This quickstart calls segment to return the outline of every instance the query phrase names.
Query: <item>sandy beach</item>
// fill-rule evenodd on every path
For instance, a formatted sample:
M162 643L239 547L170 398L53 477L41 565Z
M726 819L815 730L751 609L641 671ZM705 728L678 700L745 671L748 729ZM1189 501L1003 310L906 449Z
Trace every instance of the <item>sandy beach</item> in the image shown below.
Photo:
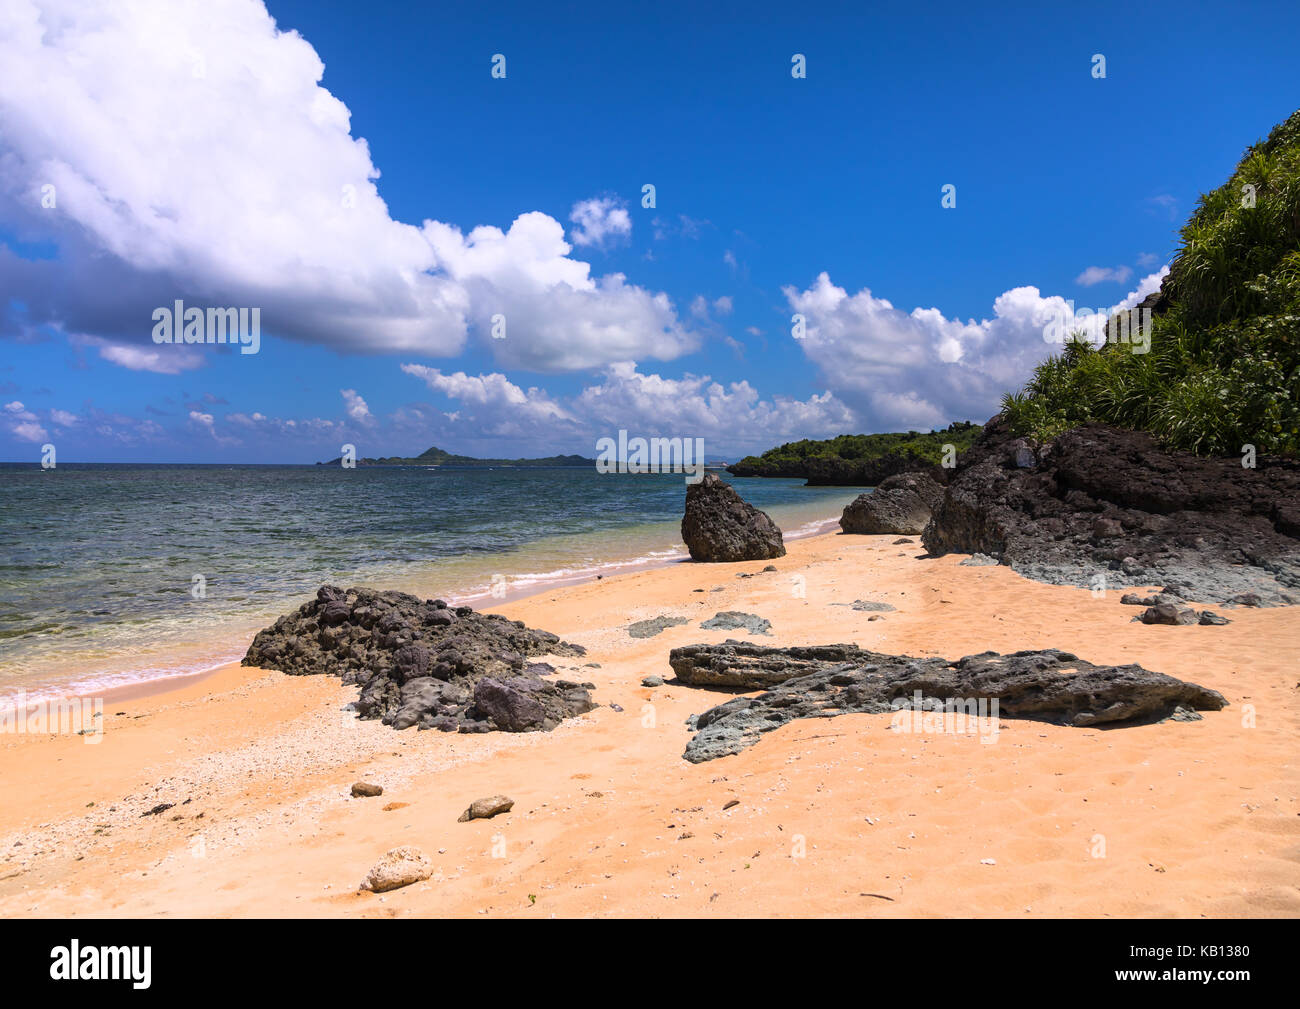
M553 660L563 675L592 681L599 708L548 733L465 735L393 729L343 710L358 691L325 676L301 677L232 666L168 692L107 698L102 736L0 734L0 916L468 916L1266 917L1300 915L1300 812L1295 742L1300 716L1295 647L1300 644L1300 609L1228 609L1228 627L1136 624L1118 596L1032 582L1003 567L962 566L959 554L924 560L919 542L895 545L897 537L826 534L795 541L771 573L764 562L668 565L506 600L496 610L588 648L586 658ZM738 755L693 765L681 757L691 733L685 721L731 695L673 683L666 656L673 646L749 635L698 627L722 610L742 610L771 620L770 645L852 642L873 650L923 656L1056 647L1096 663L1134 663L1219 690L1230 706L1196 720L1097 730L1002 718L994 743L973 734L908 733L890 729L889 714L795 721ZM419 847L432 862L433 878L380 896L357 888L368 868L400 844ZM490 820L456 822L471 800L500 793L515 799L513 811ZM627 624L662 614L690 619L649 639L630 638ZM349 787L361 779L384 787L382 797L353 799ZM894 605L881 615L851 609L855 598ZM669 681L659 688L640 685L652 673Z

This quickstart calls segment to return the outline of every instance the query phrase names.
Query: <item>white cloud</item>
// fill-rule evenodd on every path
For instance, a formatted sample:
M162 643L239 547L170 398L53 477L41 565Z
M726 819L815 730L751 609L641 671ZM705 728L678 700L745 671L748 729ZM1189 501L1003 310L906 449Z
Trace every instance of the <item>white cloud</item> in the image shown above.
M609 366L600 381L561 401L537 388L522 389L498 373L473 376L460 372L449 375L423 365L403 364L402 371L425 382L430 389L460 402L461 410L439 416L456 425L452 433L461 441L509 435L544 446L549 454L561 443L580 447L619 429L659 436L704 437L713 451L765 448L785 438L838 434L854 428L857 422L851 410L828 392L800 401L780 396L762 401L757 390L744 381L722 385L708 377L688 374L678 379L643 373L630 361Z
M582 247L592 245L603 247L608 240L627 237L631 234L632 223L626 207L618 200L607 196L580 201L574 204L569 219L577 225L570 233L573 244Z
M465 347L469 327L504 311L516 337L492 346L502 361L565 370L641 355L669 359L694 348L666 296L637 288L620 275L591 279L588 264L569 258L561 223L541 213L523 213L505 234L494 228L461 232L433 221L417 226L393 220L375 184L379 176L365 140L352 136L349 109L320 85L324 64L298 33L279 31L261 0L209 0L160 8L149 0L96 3L61 0L7 0L0 8L0 181L0 221L58 245L59 257L35 262L0 247L0 288L24 291L24 315L0 303L11 332L53 326L106 339L100 355L122 367L173 374L207 359L166 354L150 342L152 309L198 289L208 305L260 308L264 332L348 351L455 355ZM625 210L607 208L581 211L583 241L617 237L631 227ZM57 211L40 209L41 187L55 185Z
M1021 388L1036 364L1061 348L1044 337L1054 321L1068 332L1080 327L1095 337L1110 312L1132 307L1158 286L1167 268L1142 280L1137 289L1116 306L1100 306L1100 314L1090 315L1059 296L1044 297L1032 285L1008 290L994 300L992 318L979 321L950 319L934 308L904 312L865 289L851 296L823 272L809 289L783 288L791 309L806 316L807 331L801 349L818 366L828 387L860 414L869 430L919 429L944 426L956 419L983 420L998 411L1001 394Z
M806 402L779 395L765 401L747 381L720 384L706 375L685 374L680 380L640 372L632 362L611 365L600 384L587 387L574 399L574 408L589 426L605 434L622 429L666 436L703 437L707 443L724 448L766 448L788 437L814 437L845 433L858 423L851 410L830 392L812 395Z
M62 427L70 427L75 426L78 422L79 418L70 412L59 409L52 409L49 413L51 421L55 424Z
M574 423L574 417L543 390L536 388L525 390L511 382L501 373L472 376L460 371L453 374L444 374L438 369L415 364L402 364L401 369L404 373L420 379L433 391L460 402L471 411L480 433L501 436L525 434L531 436L556 434L556 428Z
M28 410L21 401L15 400L4 405L4 418L7 422L10 433L19 440L37 443L44 443L48 438L48 432L39 424L37 415Z
M1077 285L1088 287L1105 282L1124 283L1128 281L1132 274L1132 270L1127 266L1107 267L1089 266L1074 280Z
M365 400L353 389L344 389L340 391L344 401L347 415L355 422L367 425L374 423L374 419Z
M71 338L75 345L96 347L102 359L130 370L172 375L199 368L204 364L204 353L195 347L183 345L153 346L110 342L101 338L77 334Z
M672 359L697 349L700 337L682 328L669 297L627 284L625 275L616 273L592 280L589 265L569 258L561 224L543 213L523 213L507 231L483 225L465 235L449 225L426 221L424 231L444 269L471 294L473 320L483 334L491 331L493 315L505 316L506 338L485 340L499 363L535 371L550 372L592 369L617 360L637 358Z

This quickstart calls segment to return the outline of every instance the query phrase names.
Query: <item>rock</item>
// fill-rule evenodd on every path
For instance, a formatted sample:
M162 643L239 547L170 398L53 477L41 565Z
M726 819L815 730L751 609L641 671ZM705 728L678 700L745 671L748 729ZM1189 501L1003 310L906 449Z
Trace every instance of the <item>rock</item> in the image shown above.
M1209 610L1200 611L1198 623L1203 626L1207 625L1220 626L1230 624L1230 620Z
M634 638L647 638L657 635L667 628L686 624L689 622L687 618L670 616L666 615L636 622L628 626L627 630L629 635Z
M418 849L409 845L389 850L371 869L361 884L361 889L379 893L388 891L429 879L431 875L429 859Z
M890 545L904 545L916 543L914 539L908 538L900 538L896 540Z
M1205 457L1164 449L1148 434L1096 424L1081 425L1055 438L1034 467L1019 468L1007 455L1016 440L1001 416L988 423L975 444L961 457L922 536L928 554L980 553L1000 560L1024 576L1050 583L1088 587L1099 572L1115 587L1164 583L1178 586L1180 598L1225 602L1241 596L1258 596L1261 605L1284 605L1300 592L1300 514L1293 503L1300 498L1300 461L1260 456L1254 469L1242 468L1239 457Z
M662 686L665 680L660 676L656 675L648 675L642 679L641 684L644 687L654 688Z
M1121 596L1120 603L1126 605L1134 605L1148 607L1154 606L1158 600L1154 597L1150 596L1144 597L1134 593L1127 593Z
M721 480L715 473L708 472L700 482L687 488L685 511L681 526L682 537L693 560L711 562L728 562L778 558L786 554L780 529L765 513L744 502L733 488Z
M541 679L556 670L550 663L528 661L534 656L584 656L585 649L496 614L481 614L468 607L451 608L441 600L423 600L405 593L323 586L314 599L256 635L242 663L296 675L329 674L362 688L354 706L362 719L379 719L397 729L412 727L465 732L546 730L595 706L586 687ZM487 679L493 686L478 688Z
M997 558L982 553L976 552L969 557L959 562L960 566L996 566L1001 563Z
M458 822L466 822L476 819L488 819L511 810L515 801L503 795L497 795L476 800L458 817Z
M769 621L756 615L735 611L724 611L705 621L699 625L701 629L713 629L730 630L743 629L752 634L767 635L771 626Z
M1095 540L1106 539L1123 536L1123 524L1116 518L1100 517L1093 523L1092 536ZM1125 558L1126 561L1132 561L1136 564L1136 558Z
M1190 607L1179 602L1163 601L1147 609L1140 617L1141 622L1147 624L1190 625L1198 623L1199 615Z
M859 611L884 612L894 612L896 608L889 604L881 602L862 600L855 600L852 605L853 609Z
M845 533L866 534L919 534L924 530L933 510L943 498L944 488L927 474L915 472L890 476L870 493L861 495L845 508L840 520L840 526Z
M1172 716L1178 709L1221 710L1227 703L1218 692L1134 665L1097 666L1060 650L1023 651L1008 655L986 652L952 662L942 658L921 658L874 653L849 644L770 648L732 640L720 646L695 645L671 650L670 663L680 680L701 685L772 689L756 697L736 697L693 718L696 734L686 748L685 759L696 763L735 753L755 743L762 735L800 717L832 717L846 713L886 713L903 708L938 710L964 700L963 711L980 700L1000 718L1022 718L1071 726L1116 726L1146 723Z
M1229 601L1229 605L1251 607L1258 607L1262 605L1261 597L1255 593L1243 593L1235 596Z
M778 572L777 566L768 564L761 569L761 573Z
M353 798L366 797L377 797L383 795L383 787L376 784L365 782L355 782L351 788L351 794Z
M846 665L866 662L868 653L852 644L845 644L772 648L729 639L721 645L691 645L672 649L669 658L670 665L679 680L689 685L709 687L730 687L748 689L765 689L793 678L819 671L830 665Z

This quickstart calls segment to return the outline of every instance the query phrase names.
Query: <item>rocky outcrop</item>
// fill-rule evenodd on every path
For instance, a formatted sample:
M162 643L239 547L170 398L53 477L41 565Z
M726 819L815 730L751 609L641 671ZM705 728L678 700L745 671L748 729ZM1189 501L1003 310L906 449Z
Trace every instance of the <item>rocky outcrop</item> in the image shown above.
M681 533L693 561L728 562L777 558L785 555L781 531L768 515L745 502L732 487L710 472L698 483L688 487Z
M1300 602L1300 462L1259 456L1255 468L1243 468L1240 458L1208 458L1162 449L1148 434L1093 424L1077 427L1038 451L1010 434L1001 418L993 419L973 448L962 458L922 536L925 547L932 556L950 552L987 554L1025 576L1052 583L1095 587L1097 574L1104 575L1106 587L1179 583L1190 600L1226 602L1243 595L1258 596L1265 606Z
M730 640L721 646L692 646L672 650L669 660L680 681L707 686L774 687L757 697L737 697L692 719L697 732L686 748L685 759L697 763L740 752L767 733L798 718L829 717L849 713L885 713L906 708L917 710L960 710L1006 718L1028 719L1071 726L1114 726L1138 724L1175 716L1185 721L1197 710L1221 710L1227 702L1218 692L1134 665L1097 666L1059 650L1023 651L1008 655L986 652L956 660L887 655L845 645L786 648L768 648Z
M886 478L872 493L860 495L844 509L839 525L845 533L906 535L921 533L944 496L944 487L926 473L904 473Z
M504 617L393 591L323 586L314 599L257 634L242 664L298 675L329 674L362 688L355 706L362 718L379 719L397 729L415 727L465 732L550 730L566 718L594 709L589 683L541 679L554 668L526 660L537 655L582 656L586 649Z

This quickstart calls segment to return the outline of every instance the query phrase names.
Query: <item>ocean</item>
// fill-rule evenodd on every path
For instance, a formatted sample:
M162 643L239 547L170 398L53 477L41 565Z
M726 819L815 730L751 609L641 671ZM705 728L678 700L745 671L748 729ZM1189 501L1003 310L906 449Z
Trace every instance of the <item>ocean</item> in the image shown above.
M682 475L599 474L592 469L462 469L61 463L50 471L33 464L0 464L0 698L23 690L29 698L95 691L198 673L241 658L254 632L309 599L321 584L366 585L483 606L553 585L687 558L679 533L686 486ZM833 522L859 489L804 487L801 480L726 477L746 500L769 513L788 537L809 534Z

